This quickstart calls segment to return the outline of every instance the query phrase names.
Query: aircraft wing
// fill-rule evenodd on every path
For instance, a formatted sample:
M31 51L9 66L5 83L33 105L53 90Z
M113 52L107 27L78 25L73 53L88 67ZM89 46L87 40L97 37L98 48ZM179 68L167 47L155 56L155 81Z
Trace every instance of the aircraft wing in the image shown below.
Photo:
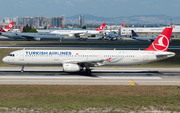
M36 38L32 36L23 35L20 36L23 37L31 39Z
M65 63L70 63L82 65L87 66L91 66L92 67L105 65L106 60L102 59L100 60L94 60L80 61L76 61L70 60L72 61L68 61Z

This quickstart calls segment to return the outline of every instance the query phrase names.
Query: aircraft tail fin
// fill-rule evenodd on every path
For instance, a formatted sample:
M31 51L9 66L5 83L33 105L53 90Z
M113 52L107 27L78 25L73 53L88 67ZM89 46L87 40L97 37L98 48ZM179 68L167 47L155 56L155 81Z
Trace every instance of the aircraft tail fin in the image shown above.
M59 28L60 29L62 29L61 25Z
M120 27L120 28L124 27L124 25L123 23Z
M24 26L23 27L19 30L23 30Z
M14 25L14 22L12 22L4 29L12 29L13 25Z
M102 31L104 28L106 24L107 23L103 23L98 29L95 30L98 31Z
M147 51L167 51L168 49L169 43L171 39L171 36L173 28L171 27L166 27L163 31L156 39L147 49L144 50Z
M6 32L1 26L0 27L0 32Z
M175 27L175 26L172 22L172 26Z
M135 30L131 30L132 32L132 37L140 37L133 31Z

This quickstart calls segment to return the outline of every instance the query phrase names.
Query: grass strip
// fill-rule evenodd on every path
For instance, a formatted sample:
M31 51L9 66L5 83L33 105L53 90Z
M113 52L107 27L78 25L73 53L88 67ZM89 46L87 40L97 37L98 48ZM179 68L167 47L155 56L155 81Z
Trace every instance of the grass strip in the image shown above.
M126 110L132 109L136 111L140 110L142 106L143 107L147 107L154 106L155 108L168 110L171 111L176 111L180 112L180 90L177 89L177 86L116 86L118 85L112 86L105 86L107 85L101 86L93 86L85 85L87 86L77 85L0 85L0 107L6 107L10 108L14 107L23 108L34 108L53 109L76 110L88 108L105 108L109 107L114 109L119 108Z

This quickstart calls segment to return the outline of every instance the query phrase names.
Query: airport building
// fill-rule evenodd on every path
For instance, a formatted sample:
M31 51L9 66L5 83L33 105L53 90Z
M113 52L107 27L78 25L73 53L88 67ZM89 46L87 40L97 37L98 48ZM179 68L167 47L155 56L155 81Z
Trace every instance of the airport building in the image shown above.
M131 30L134 30L139 36L146 37L155 37L159 35L164 29L166 27L144 27L146 28L140 27L124 27L120 29L119 30L119 34L123 36L130 36L132 35ZM177 38L179 38L180 36L180 26L176 26L175 28L174 26L172 33L172 37Z

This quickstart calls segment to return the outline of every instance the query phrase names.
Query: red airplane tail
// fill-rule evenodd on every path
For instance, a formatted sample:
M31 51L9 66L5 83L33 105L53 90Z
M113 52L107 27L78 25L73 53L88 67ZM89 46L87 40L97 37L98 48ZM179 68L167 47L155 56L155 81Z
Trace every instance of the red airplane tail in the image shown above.
M12 22L4 29L12 29L13 25L14 25L14 22Z
M104 28L106 24L107 23L103 23L98 29L95 30L98 31L102 31Z
M120 27L120 28L124 27L124 25L123 23Z
M23 27L19 30L23 30L24 26Z
M0 32L6 32L1 26L0 27Z
M163 31L156 39L147 49L144 50L147 51L167 51L168 49L169 43L170 41L173 28L171 27L166 27Z
M62 29L61 25L59 28L60 29Z
M172 26L175 27L175 26L172 22Z

